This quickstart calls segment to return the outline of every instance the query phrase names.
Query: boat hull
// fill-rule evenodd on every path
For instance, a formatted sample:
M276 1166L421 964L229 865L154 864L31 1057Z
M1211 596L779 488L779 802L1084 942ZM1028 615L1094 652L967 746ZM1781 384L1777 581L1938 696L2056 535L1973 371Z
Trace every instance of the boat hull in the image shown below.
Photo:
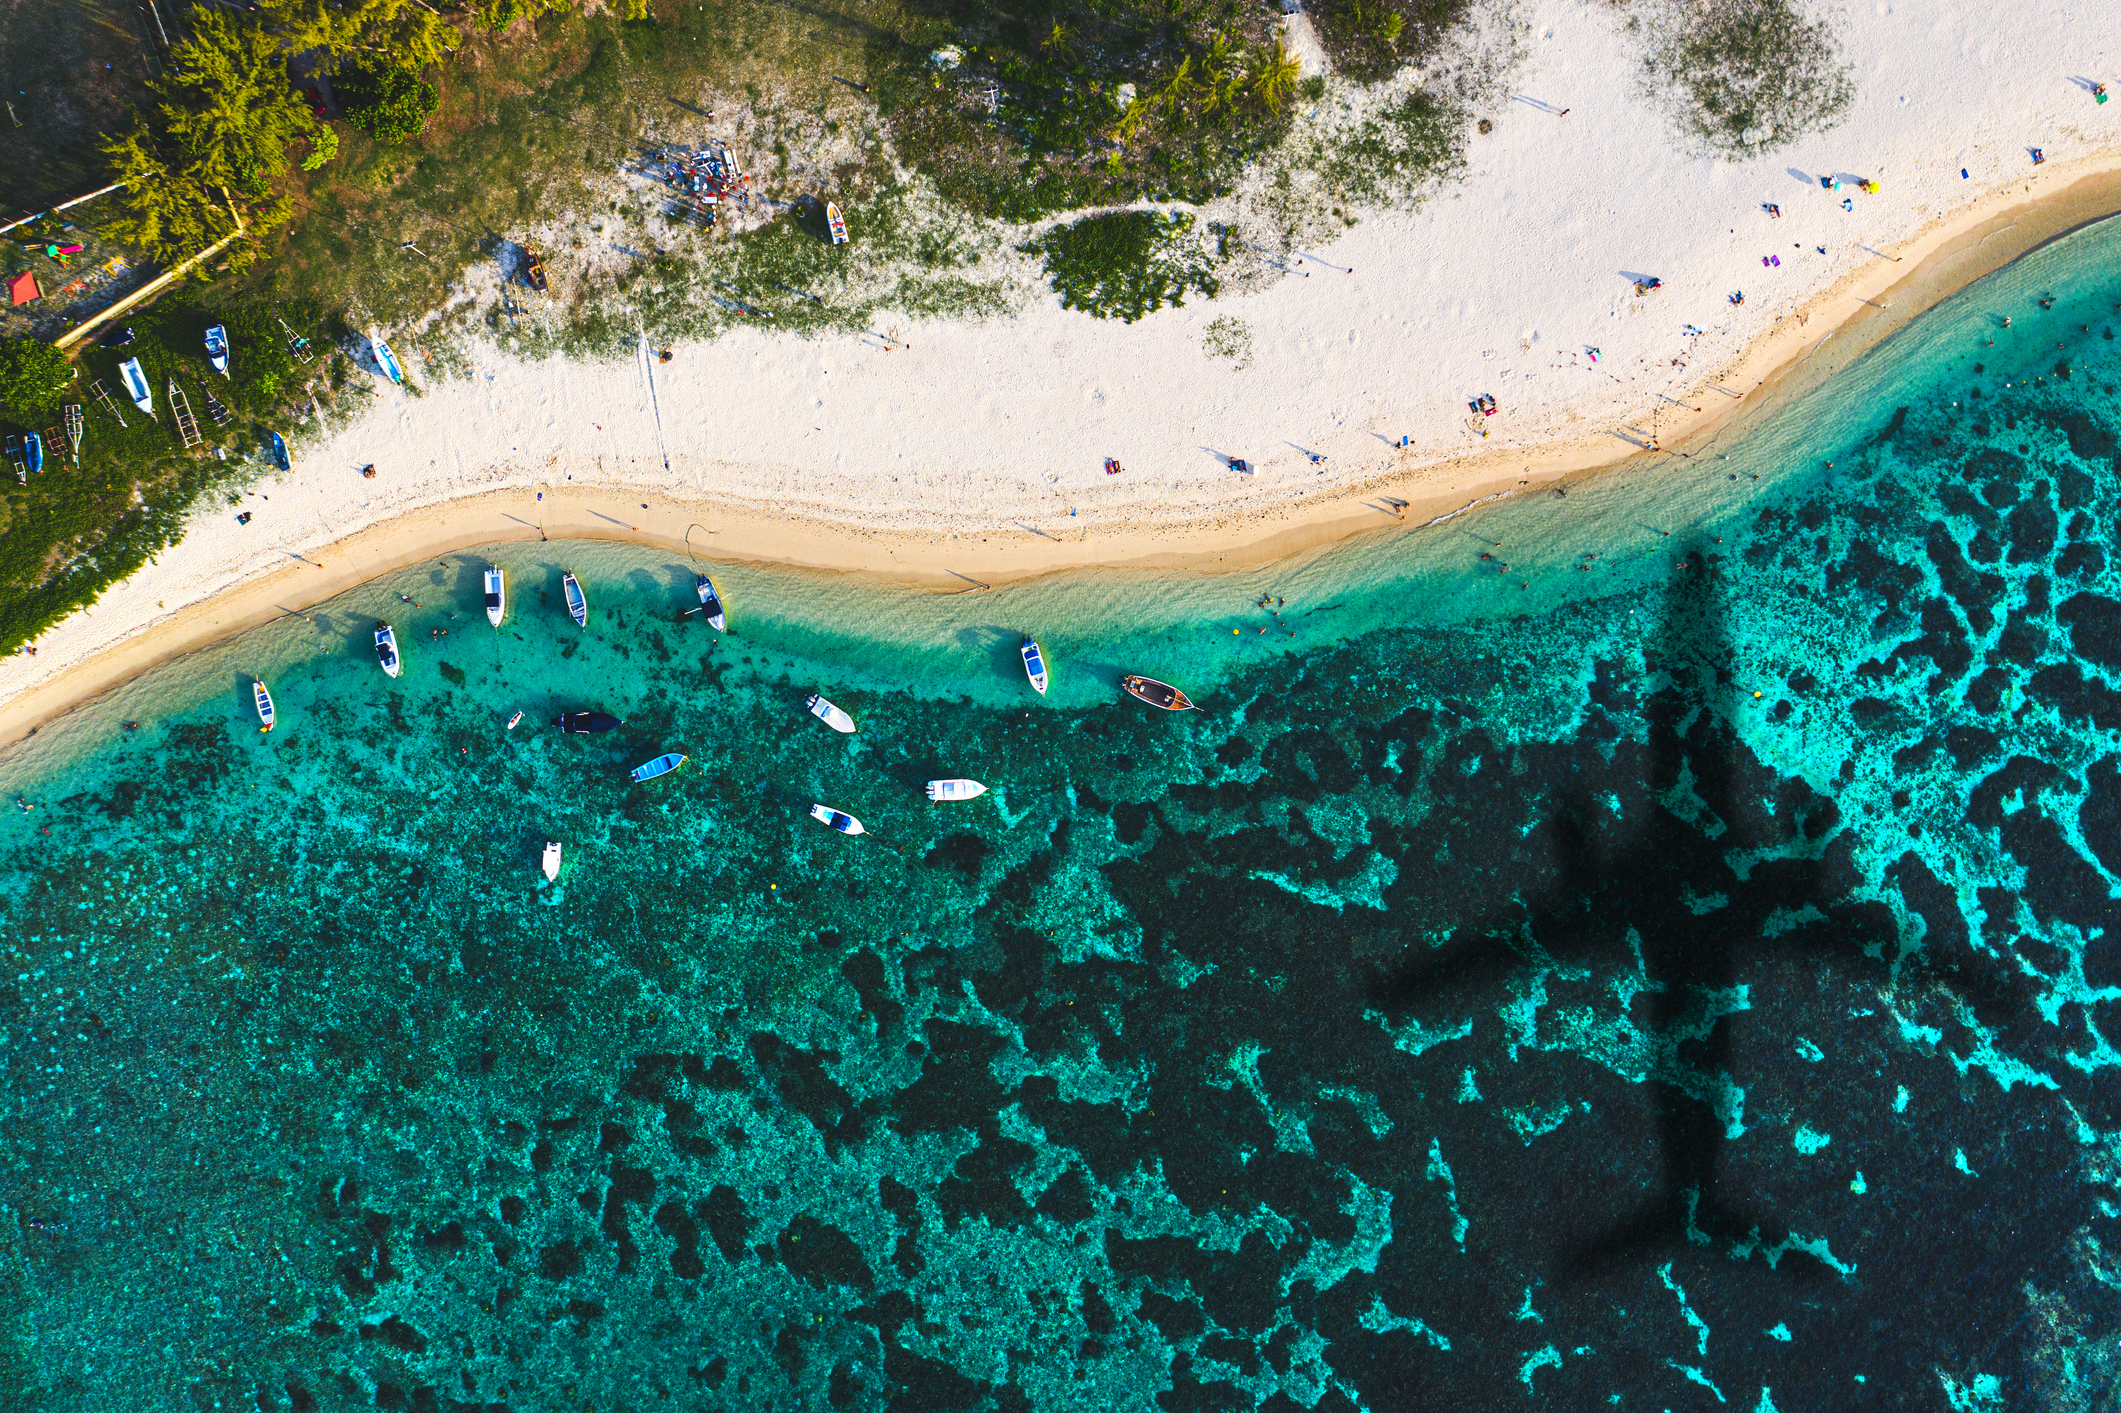
M593 734L607 732L622 724L622 720L608 713L588 711L564 714L554 719L554 724L565 734Z
M560 842L548 841L544 846L541 863L543 875L549 881L556 881L560 868L562 857L562 846Z
M378 331L372 330L370 336L371 346L378 366L387 378L395 384L403 385L402 370L393 352Z
M683 754L672 753L666 754L635 768L629 774L634 781L642 782L673 772L686 761L687 757Z
M42 439L36 432L26 433L24 440L25 457L28 473L39 473L43 468L45 458Z
M154 416L151 389L144 375L144 370L138 358L131 358L120 364L119 373L130 397L141 411L150 416Z
M696 588L706 620L717 631L726 631L724 607L710 578L704 574L696 578Z
M819 804L813 804L810 809L811 817L844 834L857 835L867 833L861 822L850 814Z
M815 695L806 702L807 709L833 729L844 734L855 733L856 726L852 718L842 709L831 703L820 695Z
M260 732L271 732L275 724L275 707L268 690L262 681L253 680L254 704L261 723Z
M206 330L205 345L208 361L212 367L226 378L230 376L229 354L225 326L217 325Z
M375 634L375 643L380 665L387 675L395 679L400 675L402 661L399 655L393 629L387 624L379 626Z
M275 464L282 470L291 470L291 457L283 437L278 432L272 432L270 436L272 457Z
M1123 680L1122 685L1127 692L1147 704L1167 711L1182 711L1195 709L1195 704L1178 688L1156 680L1138 676L1131 676Z
M1043 697L1047 692L1049 679L1040 648L1034 640L1026 637L1020 646L1020 654L1031 686Z
M578 627L585 628L588 614L586 596L582 590L576 577L569 571L563 575L563 590L570 615Z
M490 564L484 575L484 598L486 615L491 625L499 627L505 615L506 605L505 574L499 567Z
M981 781L964 778L930 780L926 787L927 798L936 802L947 802L971 800L984 794L987 788Z

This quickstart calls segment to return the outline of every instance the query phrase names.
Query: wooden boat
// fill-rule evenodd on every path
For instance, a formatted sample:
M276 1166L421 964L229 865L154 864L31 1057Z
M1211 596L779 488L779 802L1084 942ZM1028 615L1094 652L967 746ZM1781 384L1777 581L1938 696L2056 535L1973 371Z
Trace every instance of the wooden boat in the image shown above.
M810 809L810 816L845 834L858 835L866 832L860 821L850 814L815 802Z
M710 578L703 573L696 577L696 589L705 618L716 631L726 631L724 607Z
M981 781L964 778L930 780L926 786L927 797L932 801L939 802L963 801L973 799L985 793L987 788Z
M1164 710L1179 711L1195 709L1195 704L1179 689L1166 683L1140 676L1130 676L1122 680L1122 685L1126 691L1141 701Z
M291 456L282 436L276 431L269 432L271 456L275 464L282 470L291 470Z
M1031 685L1042 696L1046 694L1048 686L1048 675L1038 643L1026 636L1020 645L1020 654Z
M805 702L809 711L834 729L842 733L853 733L857 729L853 719L843 710L819 695L814 695Z
M555 718L553 724L565 734L590 734L607 732L622 724L622 719L608 713L597 711L564 713Z
M564 572L562 585L568 611L578 627L586 628L588 612L585 595L575 575L570 572Z
M484 608L490 624L497 627L502 623L506 608L504 572L497 565L490 563L484 573Z
M630 772L631 778L637 782L643 782L674 771L686 761L686 755L676 753L668 753L637 767Z
M392 383L402 385L403 381L402 369L396 357L382 336L379 330L372 328L369 335L372 349L379 368Z
M152 392L139 359L131 358L120 364L118 370L130 396L140 410L150 416L154 416Z
M395 679L400 675L401 663L392 626L386 622L378 622L374 638L380 664L387 675Z
M524 272L524 278L527 285L541 295L548 291L548 279L540 257L536 253L525 251L526 262Z
M261 723L260 733L270 732L275 724L275 711L273 701L265 684L260 680L254 679L253 684L254 704Z
M211 366L225 377L230 377L229 347L225 327L217 324L206 330L204 340L207 356Z
M24 457L27 472L33 474L42 472L45 458L42 438L35 432L29 432L24 435Z
M544 846L541 863L542 871L547 881L556 881L560 868L562 856L562 843L555 841L547 841Z
M835 246L847 243L848 233L842 214L835 203L826 202L825 210L832 242Z
M63 422L67 436L78 459L84 433L84 420L82 407L77 404L67 404L63 411Z

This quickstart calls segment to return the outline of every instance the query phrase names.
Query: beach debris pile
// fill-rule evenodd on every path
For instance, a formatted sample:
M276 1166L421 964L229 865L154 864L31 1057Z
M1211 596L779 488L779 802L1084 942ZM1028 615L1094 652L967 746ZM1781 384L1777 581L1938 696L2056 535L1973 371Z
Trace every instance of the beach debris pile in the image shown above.
M679 208L686 219L707 228L717 225L717 207L725 201L748 205L753 200L749 189L751 179L723 141L711 138L704 146L691 149L668 144L654 157L648 173L677 192Z

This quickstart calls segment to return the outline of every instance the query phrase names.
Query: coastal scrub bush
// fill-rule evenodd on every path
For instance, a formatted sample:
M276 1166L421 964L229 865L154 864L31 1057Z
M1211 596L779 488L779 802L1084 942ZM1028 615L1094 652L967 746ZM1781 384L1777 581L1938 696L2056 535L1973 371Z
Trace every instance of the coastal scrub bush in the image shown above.
M1064 307L1081 310L1100 318L1119 318L1127 324L1168 304L1181 307L1188 288L1212 298L1220 287L1203 251L1187 238L1195 222L1189 214L1138 211L1101 214L1056 227L1024 249L1045 255L1045 272Z
M339 86L348 121L356 128L382 143L401 144L420 134L440 104L439 90L416 72L401 68L393 68L379 72L351 70Z
M1652 20L1653 46L1644 61L1644 81L1651 94L1671 104L1679 127L1709 153L1736 159L1768 152L1836 124L1853 101L1855 85L1828 21L1806 18L1791 0L1709 0L1666 10Z
M17 338L0 343L0 404L19 416L33 417L51 408L73 385L76 373L68 359L51 345L33 338Z
M1422 62L1448 30L1464 18L1471 0L1313 0L1306 6L1315 29L1337 72L1362 82L1376 82L1392 76L1402 65Z

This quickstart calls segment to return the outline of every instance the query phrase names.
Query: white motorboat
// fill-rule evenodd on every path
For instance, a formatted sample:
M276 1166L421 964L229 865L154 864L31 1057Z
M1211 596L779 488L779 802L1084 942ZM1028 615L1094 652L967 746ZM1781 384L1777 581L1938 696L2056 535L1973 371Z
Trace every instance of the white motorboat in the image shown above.
M403 381L402 369L396 357L378 329L372 328L369 335L372 348L378 366L393 383L402 385Z
M505 614L505 573L496 565L490 563L484 574L484 603L486 615L493 626L499 627Z
M549 881L556 881L560 869L562 857L562 843L555 841L549 841L544 844L542 859L542 870L545 878Z
M253 684L254 703L261 723L260 733L270 732L275 724L275 710L273 701L265 684L260 680L254 679Z
M135 357L124 361L119 366L119 372L130 396L143 413L153 417L152 392L139 359Z
M853 719L843 710L819 695L814 695L805 702L809 711L837 731L844 733L853 733L857 729Z
M205 331L204 341L208 359L212 367L226 378L230 377L229 346L225 326L216 324Z
M400 675L401 663L392 626L386 622L379 622L375 631L374 640L380 663L387 675L395 679Z
M927 796L931 801L942 802L961 801L973 799L985 793L987 788L981 781L965 778L929 780L926 787Z
M820 803L814 803L810 809L810 816L845 834L858 835L866 832L860 821L848 813L828 807Z
M588 612L585 595L575 575L571 572L564 572L562 586L569 613L578 626L586 628Z
M726 631L724 607L710 578L703 573L696 577L696 590L705 616L712 627L717 631Z
M1047 691L1049 678L1039 646L1034 640L1027 636L1021 641L1020 654L1031 685L1042 697Z

